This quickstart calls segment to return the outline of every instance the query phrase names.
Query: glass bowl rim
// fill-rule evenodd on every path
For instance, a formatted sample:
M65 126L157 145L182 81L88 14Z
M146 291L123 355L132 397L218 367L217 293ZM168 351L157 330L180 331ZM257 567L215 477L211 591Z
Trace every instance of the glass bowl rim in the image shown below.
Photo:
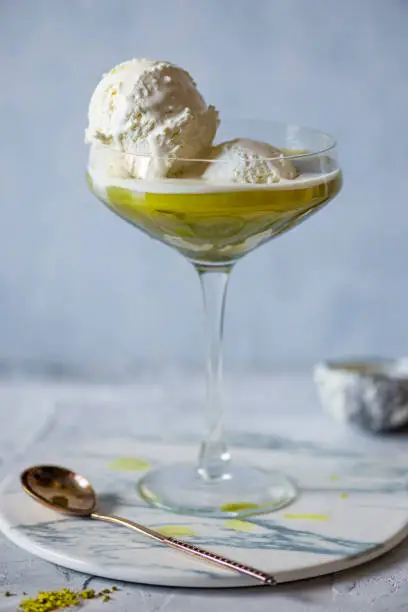
M311 128L293 123L288 123L270 120L246 119L235 120L231 118L230 120L223 121L224 124L239 121L243 123L263 124L270 127L274 125L289 129L294 128L298 130L306 130L309 135L314 135L320 137L326 143L312 149L306 148L304 150L298 149L293 149L294 152L288 154L284 151L290 151L290 149L273 145L267 141L255 141L265 144L274 146L282 152L275 156L271 157L262 156L258 154L261 159L265 161L299 160L321 156L327 154L337 148L337 140L329 133L315 128ZM99 148L112 151L118 154L142 159L169 160L175 160L188 164L196 163L217 164L228 163L228 159L212 159L208 157L199 157L189 158L172 154L155 155L150 152L145 152L125 151L115 144L103 142L103 139L113 138L113 136L108 135L104 135L99 139L98 137L88 138L86 143L90 151L95 144ZM235 140L255 140L254 138L244 137L237 137L222 142L231 142ZM146 139L141 146L148 146ZM216 146L220 143L215 142L212 146Z

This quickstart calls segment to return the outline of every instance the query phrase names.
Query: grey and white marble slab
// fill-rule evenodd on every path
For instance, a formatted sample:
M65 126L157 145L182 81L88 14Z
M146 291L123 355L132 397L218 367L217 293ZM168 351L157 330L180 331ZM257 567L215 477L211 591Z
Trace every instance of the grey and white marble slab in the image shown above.
M198 435L203 425L201 407L202 379L173 372L158 382L152 376L130 383L73 382L40 378L4 380L0 383L0 478L62 440L77 427L93 429L93 435L104 431L105 416L114 410L124 429L155 434L165 426L167 434L182 433ZM182 612L193 607L197 612L210 609L221 610L230 603L239 611L257 612L273 606L281 612L357 612L369 606L373 612L396 612L408 610L408 541L381 559L341 574L280 586L272 591L259 589L215 591L173 589L127 584L121 584L112 606L115 611ZM226 421L229 429L237 431L269 432L278 437L291 437L295 442L310 445L323 441L338 448L374 454L390 454L408 449L408 436L402 433L384 437L373 437L340 426L323 413L318 402L310 373L281 373L227 377L226 394ZM98 588L111 583L51 565L26 553L0 536L0 589L18 593L66 586L76 588L86 585ZM0 598L0 611L16 611L19 598ZM101 602L95 601L86 605L89 610L106 609ZM82 406L83 410L69 411L72 406ZM81 424L77 422L78 411L82 416Z

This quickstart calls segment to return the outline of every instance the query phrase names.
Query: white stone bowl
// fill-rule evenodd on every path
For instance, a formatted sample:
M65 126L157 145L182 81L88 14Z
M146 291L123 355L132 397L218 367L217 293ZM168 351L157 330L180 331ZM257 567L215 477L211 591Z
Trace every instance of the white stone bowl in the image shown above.
M397 429L408 423L408 358L398 359L363 359L323 362L316 365L314 369L314 378L320 399L325 410L331 414L336 420L353 424L359 427L376 433L389 431Z

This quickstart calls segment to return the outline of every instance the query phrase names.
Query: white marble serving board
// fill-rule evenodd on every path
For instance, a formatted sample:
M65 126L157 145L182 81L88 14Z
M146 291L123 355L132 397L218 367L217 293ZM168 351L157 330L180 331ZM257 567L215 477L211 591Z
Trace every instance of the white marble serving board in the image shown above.
M209 519L179 515L149 507L138 497L135 484L146 468L174 461L195 460L196 447L181 439L171 443L152 436L139 440L123 437L82 441L69 449L44 453L41 458L44 463L58 463L77 470L91 480L104 500L102 505L118 514L150 526L272 573L278 583L303 579L342 570L363 563L384 553L402 541L408 533L408 502L406 472L406 455L395 456L390 464L379 457L371 457L318 444L304 444L260 434L240 434L234 437L234 458L267 468L284 470L300 487L300 496L293 504L275 513L254 516L245 520ZM107 578L147 584L190 587L236 587L256 584L250 578L206 564L174 551L125 529L90 520L67 518L42 507L26 496L19 484L19 473L9 475L2 487L0 499L0 528L9 539L33 554L64 567Z

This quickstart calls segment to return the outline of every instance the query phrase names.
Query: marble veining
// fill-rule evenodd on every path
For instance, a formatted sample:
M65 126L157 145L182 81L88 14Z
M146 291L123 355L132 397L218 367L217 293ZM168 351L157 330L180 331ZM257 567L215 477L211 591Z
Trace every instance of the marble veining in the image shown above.
M232 437L239 440L233 454L263 467L272 465L286 471L297 483L300 493L299 498L287 508L270 514L250 517L244 520L252 527L246 531L232 528L226 520L205 519L178 515L147 506L136 494L136 480L150 465L159 466L164 462L189 460L195 448L181 438L170 441L151 436L147 439L120 438L112 428L109 450L100 445L98 453L88 450L98 446L98 439L93 436L76 441L74 453L69 446L53 451L53 462L59 464L75 461L95 484L115 513L154 527L184 531L184 537L193 543L228 554L254 565L261 563L273 572L279 582L291 581L332 571L333 567L342 569L393 547L408 533L408 515L407 478L400 466L405 457L394 458L395 463L352 453L329 452L327 445L302 444L294 454L295 441L281 436L277 444L273 436L262 435L263 444L254 447L255 435L240 434ZM58 563L74 570L79 567L101 576L154 584L203 587L244 586L253 582L214 568L209 569L137 534L130 533L126 530L85 519L63 518L35 504L20 488L17 475L10 475L0 497L0 527L6 535L23 548L48 560L59 559ZM391 496L396 503L397 509L380 505ZM133 456L126 452L131 447L137 448L138 454Z

